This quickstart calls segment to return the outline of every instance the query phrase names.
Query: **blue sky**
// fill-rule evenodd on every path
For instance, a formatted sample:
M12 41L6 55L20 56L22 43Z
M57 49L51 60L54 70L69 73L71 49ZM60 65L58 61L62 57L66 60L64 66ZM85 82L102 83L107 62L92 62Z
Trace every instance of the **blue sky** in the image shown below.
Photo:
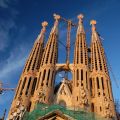
M16 87L18 81L20 76L27 57L31 49L33 44L39 33L41 28L41 22L45 20L48 21L49 25L47 28L46 38L45 41L47 40L49 33L54 21L53 17L53 13L57 13L66 18L72 19L74 23L78 22L77 17L80 13L84 13L84 25L87 37L87 42L89 46L90 44L91 28L89 24L91 19L95 19L97 22L97 30L104 39L103 43L108 59L112 67L114 73L119 84L120 84L120 65L119 61L120 57L120 46L119 48L120 42L120 0L63 0L0 0L0 80L4 83L4 87ZM14 92L6 92L2 95L0 95L0 117L5 109L6 107L8 112L13 96ZM59 40L64 44L66 44L66 26L64 23L60 23ZM111 77L113 89L114 98L120 100L120 88L118 89L116 85L112 76ZM73 52L75 37L75 33L76 29L73 28L71 36L71 45L72 43L70 60L72 63ZM61 56L65 56L65 51L64 53L65 48L59 43L59 61L63 62L66 60Z

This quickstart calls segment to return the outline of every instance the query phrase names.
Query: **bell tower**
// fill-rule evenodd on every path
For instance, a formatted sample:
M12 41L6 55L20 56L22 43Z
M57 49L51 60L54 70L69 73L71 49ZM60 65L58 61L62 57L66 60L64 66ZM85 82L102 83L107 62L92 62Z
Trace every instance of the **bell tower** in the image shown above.
M37 87L36 85L35 98L33 103L33 107L37 102L41 102L49 104L51 103L53 98L53 94L55 75L55 69L56 63L58 59L58 22L60 18L60 16L55 14L54 13L54 18L55 20L54 25L50 33L46 46L45 46L41 62L41 65L39 73ZM43 96L41 96L41 97L45 96L44 97L43 99L39 99L41 93L42 91ZM43 92L44 90L44 94Z
M78 25L76 37L75 47L74 49L74 53L73 70L73 105L74 103L76 107L77 106L84 108L87 104L88 100L87 102L88 86L88 57L86 41L86 37L83 25L83 17L84 17L81 13L78 17L79 20Z
M90 94L92 99L91 103L91 107L92 111L93 111L107 118L109 118L113 116L115 116L115 111L113 97L111 88L111 84L110 77L108 71L106 60L104 49L101 42L100 37L97 31L96 30L96 21L94 20L93 19L90 23L92 26L91 46L91 70L89 82L90 88Z
M37 81L38 81L38 79L37 75L40 68L41 58L43 53L44 41L44 36L46 29L47 24L48 24L47 22L43 22L42 25L43 28L42 29L36 40L32 49L28 58L24 67L24 69L22 73L16 90L15 96L13 100L9 114L9 115L13 116L11 115L15 114L21 105L28 111L30 110L31 102L31 100L30 100L34 93Z

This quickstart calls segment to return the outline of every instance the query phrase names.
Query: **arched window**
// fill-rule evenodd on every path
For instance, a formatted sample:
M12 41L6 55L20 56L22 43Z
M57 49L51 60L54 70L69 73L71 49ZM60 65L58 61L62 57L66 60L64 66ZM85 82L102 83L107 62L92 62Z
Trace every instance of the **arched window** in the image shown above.
M22 95L23 90L25 86L26 80L28 78L25 77L22 85L20 95Z
M79 80L79 70L77 68L77 74L76 77L77 75L77 80Z
M43 75L42 80L46 79L45 78L46 71L45 69Z
M88 88L88 84L87 77L87 70L86 72L86 88Z
M48 83L50 75L50 69L49 69L47 79L47 81L46 85L48 85Z
M81 70L81 82L83 79L83 70Z
M32 86L31 95L35 94L34 93L37 81L37 78L34 78L33 85Z
M45 80L46 70L44 70L42 78L41 86L43 86L43 81Z
M101 77L102 87L104 91L104 84L103 77Z
M92 112L96 111L94 109L94 103L92 103L91 106L91 112Z
M81 68L81 86L83 86L83 70Z
M99 83L99 78L98 77L96 78L97 84L97 88L99 89L100 88Z
M90 78L89 82L90 80L90 94L92 97L92 78Z
M32 78L30 77L28 82L25 94L26 96L28 94L29 88L31 81Z

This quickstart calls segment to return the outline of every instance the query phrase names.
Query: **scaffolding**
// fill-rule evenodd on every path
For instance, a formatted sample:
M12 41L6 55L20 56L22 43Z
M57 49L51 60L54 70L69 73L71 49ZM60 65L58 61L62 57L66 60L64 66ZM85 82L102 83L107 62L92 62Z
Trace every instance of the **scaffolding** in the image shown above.
M28 113L28 112L25 114L23 120L38 120L38 118L42 117L48 114L57 110L58 110L63 113L63 114L68 116L74 119L75 120L107 120L99 116L94 114L95 113L90 112L80 109L74 110L70 108L68 108L58 105L48 105L40 103L38 104L37 105L33 111Z

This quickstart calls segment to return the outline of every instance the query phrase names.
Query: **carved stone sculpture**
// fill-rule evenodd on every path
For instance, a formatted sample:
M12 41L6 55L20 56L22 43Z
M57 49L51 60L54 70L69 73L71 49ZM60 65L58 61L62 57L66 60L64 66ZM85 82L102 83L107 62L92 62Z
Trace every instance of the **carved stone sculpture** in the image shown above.
M81 86L80 95L81 99L80 100L80 105L84 106L85 105L87 104L87 100L86 93L83 86Z
M110 106L110 102L108 98L106 96L104 99L105 112L104 115L106 118L112 118L113 115L112 114Z

